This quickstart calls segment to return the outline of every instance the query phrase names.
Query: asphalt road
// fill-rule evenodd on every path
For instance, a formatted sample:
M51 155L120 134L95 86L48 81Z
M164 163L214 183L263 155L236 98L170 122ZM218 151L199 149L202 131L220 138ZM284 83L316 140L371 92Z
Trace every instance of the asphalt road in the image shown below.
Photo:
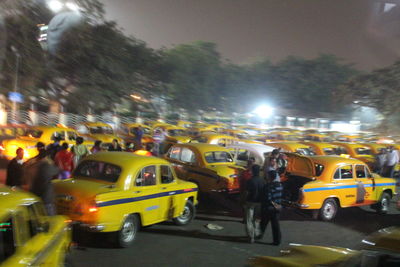
M369 208L349 208L340 210L334 222L329 223L313 220L310 215L296 210L284 210L281 215L281 228L283 236L282 244L278 246L271 245L272 237L270 227L262 240L253 244L248 243L241 217L241 210L235 201L219 197L213 197L204 201L199 205L196 219L188 226L176 226L170 221L142 229L132 247L124 249L118 249L107 246L104 235L84 235L80 234L74 239L79 242L79 247L73 250L70 256L70 265L74 267L103 266L228 266L245 266L250 258L260 255L278 256L280 250L288 247L288 243L296 243L329 246L338 246L356 249L365 236L382 228L400 224L400 212L395 209L393 204L390 212L386 215L379 215ZM217 231L209 230L204 226L210 223L224 227Z

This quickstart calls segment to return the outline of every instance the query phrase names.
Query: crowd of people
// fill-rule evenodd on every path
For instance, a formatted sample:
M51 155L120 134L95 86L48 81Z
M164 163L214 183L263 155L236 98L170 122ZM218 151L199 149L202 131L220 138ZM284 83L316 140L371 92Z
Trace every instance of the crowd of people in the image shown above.
M400 159L399 155L400 151L396 150L394 146L389 146L388 149L381 149L377 155L375 157L375 172L385 177L387 177L394 178L395 174L395 168L397 164L398 164Z

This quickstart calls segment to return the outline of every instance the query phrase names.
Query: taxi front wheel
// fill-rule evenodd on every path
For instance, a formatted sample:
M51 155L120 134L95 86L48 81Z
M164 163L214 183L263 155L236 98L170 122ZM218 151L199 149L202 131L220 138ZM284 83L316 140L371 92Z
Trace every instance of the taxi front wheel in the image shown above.
M192 221L195 216L195 207L192 201L188 200L186 203L181 215L173 219L174 223L179 226L186 225Z
M338 206L337 203L334 199L330 198L325 200L320 210L319 211L319 218L324 221L330 221L334 219L338 210Z
M122 225L121 230L116 233L116 245L119 247L128 247L133 243L136 238L137 233L139 228L139 219L137 215L133 214L134 215L129 215L125 220Z

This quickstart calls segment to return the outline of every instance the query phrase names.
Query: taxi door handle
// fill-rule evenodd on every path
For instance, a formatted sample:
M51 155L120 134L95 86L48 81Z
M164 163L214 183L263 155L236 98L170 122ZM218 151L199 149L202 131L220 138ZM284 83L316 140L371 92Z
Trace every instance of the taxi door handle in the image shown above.
M132 193L140 193L142 191L135 191Z
M168 188L166 187L162 187L163 188L160 188L164 190Z

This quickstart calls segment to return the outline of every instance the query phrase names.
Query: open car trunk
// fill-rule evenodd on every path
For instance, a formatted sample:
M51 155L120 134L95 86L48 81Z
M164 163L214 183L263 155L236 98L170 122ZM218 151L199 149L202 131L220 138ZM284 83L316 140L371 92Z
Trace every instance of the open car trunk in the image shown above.
M308 157L292 153L285 153L288 158L288 165L286 171L286 180L283 184L283 198L285 203L289 204L293 202L298 202L300 199L299 189L303 187L306 183L314 180L315 174L315 165L312 160Z

